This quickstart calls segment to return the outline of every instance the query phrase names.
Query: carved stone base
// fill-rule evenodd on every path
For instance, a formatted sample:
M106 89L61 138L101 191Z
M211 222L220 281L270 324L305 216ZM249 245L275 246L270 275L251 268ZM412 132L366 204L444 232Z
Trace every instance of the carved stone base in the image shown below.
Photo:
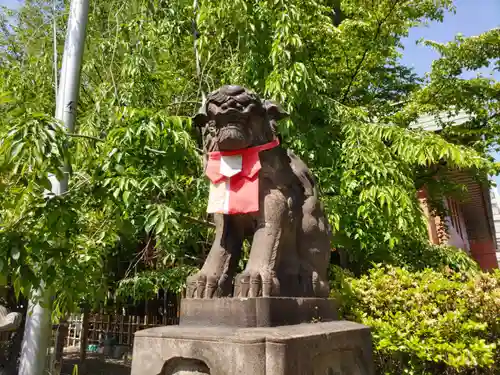
M226 298L204 299L183 299L181 302L180 325L201 326L240 327L270 327L304 323L333 321L338 319L338 307L336 301L332 299L312 298L264 297L257 298Z
M373 375L370 329L359 324L345 321L330 322L302 324L277 327L257 328L170 326L155 328L137 332L135 337L131 375L192 375L196 374L233 375Z

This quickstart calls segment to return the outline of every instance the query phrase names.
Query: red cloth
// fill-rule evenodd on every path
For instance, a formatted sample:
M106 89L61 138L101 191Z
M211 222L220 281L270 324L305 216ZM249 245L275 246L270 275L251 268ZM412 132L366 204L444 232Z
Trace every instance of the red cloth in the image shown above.
M209 153L209 158L205 173L211 182L209 200L207 211L209 213L238 214L256 212L259 210L259 172L261 168L259 156L259 152L271 149L279 145L279 140L276 139L271 142L262 145L241 150L213 152Z

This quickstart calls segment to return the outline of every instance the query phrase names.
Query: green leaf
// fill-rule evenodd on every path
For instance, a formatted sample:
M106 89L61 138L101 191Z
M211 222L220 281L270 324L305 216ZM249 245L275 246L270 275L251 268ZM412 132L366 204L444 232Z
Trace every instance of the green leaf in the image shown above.
M158 234L162 234L162 233L165 228L165 223L162 219L162 221L158 221L160 222L156 225L155 230L155 232Z
M16 246L12 248L11 253L12 258L16 261L19 260L21 254L20 249Z
M125 191L123 194L123 200L126 205L128 205L129 201L130 193L130 191Z
M24 143L20 141L18 141L13 147L11 153L11 158L14 159L17 157L22 150L24 146Z
M120 174L123 174L125 171L125 169L123 165L118 164L115 166L115 170Z
M149 216L147 221L145 225L145 228L146 232L150 232L151 230L155 225L158 221L160 216L156 214L157 215L153 215Z

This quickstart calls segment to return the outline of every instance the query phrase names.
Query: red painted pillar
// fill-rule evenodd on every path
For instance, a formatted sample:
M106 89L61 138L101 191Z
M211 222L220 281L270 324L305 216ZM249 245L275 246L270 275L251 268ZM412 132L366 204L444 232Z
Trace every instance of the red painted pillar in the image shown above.
M470 249L472 257L479 263L480 267L484 270L490 270L499 268L498 262L496 256L496 251L495 246L493 241L483 240L470 240Z
M424 187L417 192L417 196L420 202L421 207L423 212L427 219L427 224L429 239L431 243L436 244L440 244L440 241L437 228L436 222L436 218L431 215L427 203L427 193Z

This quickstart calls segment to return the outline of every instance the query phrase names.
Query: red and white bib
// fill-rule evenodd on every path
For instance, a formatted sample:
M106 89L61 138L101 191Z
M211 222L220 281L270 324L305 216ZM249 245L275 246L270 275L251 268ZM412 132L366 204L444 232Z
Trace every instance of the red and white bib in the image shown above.
M211 181L207 213L238 214L256 212L259 210L259 172L261 168L259 156L259 152L271 149L279 145L279 140L276 139L271 142L258 146L242 150L211 152L208 154L209 158L205 173Z

